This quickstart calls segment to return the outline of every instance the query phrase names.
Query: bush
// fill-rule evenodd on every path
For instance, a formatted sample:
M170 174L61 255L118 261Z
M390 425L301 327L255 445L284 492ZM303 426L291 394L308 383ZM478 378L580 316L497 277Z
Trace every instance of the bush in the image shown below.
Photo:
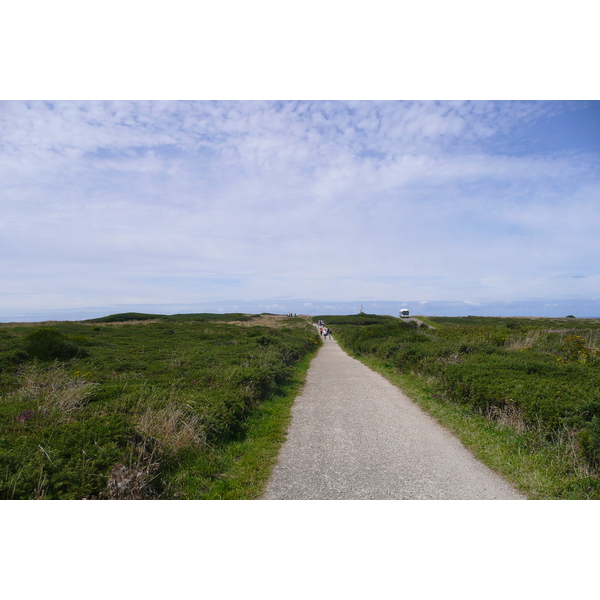
M566 422L577 429L577 438L580 444L582 454L589 464L595 467L600 466L600 401L594 400L580 407L575 416Z
M581 445L582 453L585 458L592 466L596 467L600 466L600 417L594 416L590 422L581 430L578 433L578 439Z
M17 348L4 352L0 357L0 370L4 364L8 366L24 362L29 356L26 350Z
M52 360L66 360L74 358L81 358L87 356L88 352L77 343L58 331L48 327L40 327L25 336L25 342L23 347L29 358L34 358L45 361Z
M3 475L0 485L0 499L44 497L50 499L70 499L98 497L104 492L111 469L119 460L124 461L128 455L127 447L131 441L135 440L136 432L127 419L119 415L92 415L82 421L56 422L50 427L45 427L31 419L22 424L22 434L10 444L0 448L0 469Z
M474 354L465 356L460 363L447 365L443 371L441 378L442 389L448 398L456 402L468 404L480 410L485 410L491 407L502 407L514 402L519 406L530 425L542 425L550 430L559 427L563 419L584 402L591 399L594 387L592 377L586 381L579 365L559 365L548 356L517 354L498 354L489 355Z

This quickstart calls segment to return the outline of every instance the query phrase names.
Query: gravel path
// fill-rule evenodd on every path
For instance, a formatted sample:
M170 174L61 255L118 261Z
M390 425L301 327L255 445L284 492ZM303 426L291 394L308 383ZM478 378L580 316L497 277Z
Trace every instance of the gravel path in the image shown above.
M525 499L508 483L473 457L457 439L443 428L383 377L343 352L335 340L325 340L324 345L312 361L303 391L296 400L287 439L280 452L279 459L265 492L263 499Z

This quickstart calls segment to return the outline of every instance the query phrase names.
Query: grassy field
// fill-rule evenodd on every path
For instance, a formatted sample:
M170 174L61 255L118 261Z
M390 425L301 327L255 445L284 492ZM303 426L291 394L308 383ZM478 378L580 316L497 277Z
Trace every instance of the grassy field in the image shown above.
M600 499L600 319L555 319L466 317L462 318L418 317L425 325L392 317L365 315L335 317L321 316L332 329L334 336L348 352L388 378L461 439L481 460L513 482L530 498L549 499Z
M138 499L153 498L238 499L259 497L285 434L291 407L312 357L321 342L317 333L304 319L265 315L152 315L128 313L88 321L0 325L0 499Z

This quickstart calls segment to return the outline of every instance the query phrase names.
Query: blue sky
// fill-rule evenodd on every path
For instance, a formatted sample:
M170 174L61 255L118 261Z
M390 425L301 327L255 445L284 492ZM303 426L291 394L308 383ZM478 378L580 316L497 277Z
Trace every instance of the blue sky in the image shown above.
M38 318L42 311L62 311L64 315L154 307L159 312L248 308L249 301L277 312L301 312L328 303L367 303L408 304L420 313L451 310L468 314L526 301L529 311L547 315L553 302L561 308L583 302L600 317L600 253L600 101L24 101L12 100L0 102L0 202L1 320Z

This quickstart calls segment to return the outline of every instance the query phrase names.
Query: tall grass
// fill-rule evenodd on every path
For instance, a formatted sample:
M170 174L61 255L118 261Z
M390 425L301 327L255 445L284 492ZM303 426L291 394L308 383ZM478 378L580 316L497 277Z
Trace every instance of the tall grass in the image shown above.
M170 402L165 408L152 408L141 403L138 414L133 417L137 429L146 442L151 441L163 450L175 453L188 449L198 447L208 447L208 427L209 419L194 413L191 407L184 407Z
M62 364L55 362L45 366L37 361L24 366L20 373L20 386L7 395L7 399L30 404L35 402L36 410L43 412L52 412L66 415L84 406L92 394L94 389L98 384L88 380L78 371L74 372Z

